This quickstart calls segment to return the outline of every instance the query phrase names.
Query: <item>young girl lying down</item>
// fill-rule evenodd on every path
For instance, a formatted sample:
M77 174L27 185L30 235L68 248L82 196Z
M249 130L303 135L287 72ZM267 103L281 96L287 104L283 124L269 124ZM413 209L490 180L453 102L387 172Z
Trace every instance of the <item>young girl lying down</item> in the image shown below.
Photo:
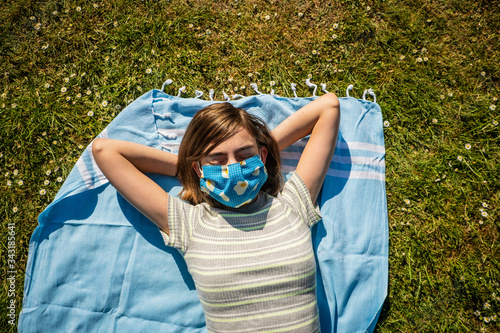
M334 94L328 93L308 104L286 119L272 131L258 118L228 103L215 103L197 112L188 127L180 146L178 155L130 142L107 139L96 139L93 144L93 155L100 169L123 197L158 226L166 244L181 251L195 283L204 312L209 332L237 332L276 331L316 332L320 330L316 297L316 267L311 238L311 227L322 218L315 203L332 158L338 133L340 117L339 101ZM284 184L281 174L280 151L307 135L311 136L290 179ZM144 173L155 173L178 177L183 187L180 198L171 196Z

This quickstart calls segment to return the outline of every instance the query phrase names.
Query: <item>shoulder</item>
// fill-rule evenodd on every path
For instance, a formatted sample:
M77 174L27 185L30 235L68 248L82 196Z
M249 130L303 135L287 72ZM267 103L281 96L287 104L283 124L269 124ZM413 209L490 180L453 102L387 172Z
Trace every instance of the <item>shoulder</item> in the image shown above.
M310 227L321 219L319 207L314 204L311 199L310 193L306 185L298 173L295 170L285 184L282 191L278 194L277 199L285 203L292 209L298 212L302 216L304 220L307 220Z
M211 214L213 211L213 207L206 203L202 203L194 205L189 202L182 199L174 195L169 195L168 200L168 205L169 215L188 215L197 212L203 214Z
M305 193L309 194L309 190L300 176L295 170L291 175L290 177L285 183L281 192L281 193L296 192L299 194Z

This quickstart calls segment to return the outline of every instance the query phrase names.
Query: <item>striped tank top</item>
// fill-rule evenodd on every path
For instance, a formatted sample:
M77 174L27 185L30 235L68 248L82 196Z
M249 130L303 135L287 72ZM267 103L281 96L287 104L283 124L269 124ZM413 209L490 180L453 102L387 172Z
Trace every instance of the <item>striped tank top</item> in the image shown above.
M192 205L169 195L168 212L170 236L161 232L166 244L179 250L183 255L193 279L204 311L208 332L316 332L320 331L316 295L316 266L311 237L311 227L321 219L318 208L311 202L309 191L297 173L293 173L281 192L275 197L261 192L254 203L238 209L228 211L211 207L207 204Z

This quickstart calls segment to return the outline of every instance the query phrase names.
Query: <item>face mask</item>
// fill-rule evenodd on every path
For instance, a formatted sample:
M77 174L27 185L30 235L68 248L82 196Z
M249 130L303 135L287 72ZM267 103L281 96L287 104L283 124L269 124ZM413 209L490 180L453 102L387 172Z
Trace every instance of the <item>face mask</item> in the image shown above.
M201 190L207 193L213 198L224 205L237 208L252 201L266 181L268 177L267 171L260 157L257 155L241 162L228 165L203 165L200 183Z

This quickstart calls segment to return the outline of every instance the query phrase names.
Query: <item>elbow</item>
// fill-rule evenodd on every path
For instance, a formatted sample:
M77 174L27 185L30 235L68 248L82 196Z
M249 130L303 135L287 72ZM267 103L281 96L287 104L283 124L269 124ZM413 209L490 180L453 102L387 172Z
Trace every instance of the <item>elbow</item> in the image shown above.
M107 140L102 138L96 138L92 143L92 154L95 156L102 154L102 153L105 149Z
M338 128L340 121L340 103L338 97L333 93L326 93L328 94L323 95L326 100L326 104L327 106L324 110L323 114L321 116L325 118L327 122L331 124L335 127Z
M330 92L325 95L324 95L327 100L327 103L333 108L339 110L339 107L340 103L338 97L333 93Z

